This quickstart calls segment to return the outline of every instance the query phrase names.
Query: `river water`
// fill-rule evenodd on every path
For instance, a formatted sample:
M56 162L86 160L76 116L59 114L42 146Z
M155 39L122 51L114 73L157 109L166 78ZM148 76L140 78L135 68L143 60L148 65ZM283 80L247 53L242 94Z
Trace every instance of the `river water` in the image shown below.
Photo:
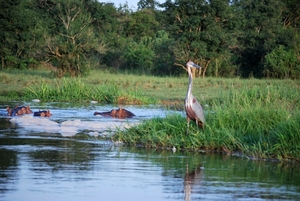
M136 114L134 118L122 120L92 115L96 111L109 111L114 107L110 105L101 106L92 104L84 105L76 105L64 103L23 103L18 105L30 105L33 111L49 109L53 115L49 118L31 117L33 116L7 118L5 109L8 103L0 103L0 201L17 201L21 200L40 201L62 200L66 201L87 200L98 200L163 201L182 200L186 201L199 200L300 200L300 165L298 164L257 161L226 155L183 152L173 152L169 150L157 150L122 146L109 141L101 140L99 136L108 134L115 129L123 129L127 126L139 123L141 120L158 116L162 117L172 112L163 108L126 106L125 108ZM10 107L18 103L9 103Z

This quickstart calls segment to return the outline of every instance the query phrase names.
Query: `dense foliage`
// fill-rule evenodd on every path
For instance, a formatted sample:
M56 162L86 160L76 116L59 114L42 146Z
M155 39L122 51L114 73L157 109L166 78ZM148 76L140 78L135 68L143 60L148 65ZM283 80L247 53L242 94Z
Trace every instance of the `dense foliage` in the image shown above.
M0 39L2 46L0 50L1 64L1 69L12 68L22 69L33 68L43 65L53 70L54 75L58 77L67 76L76 77L88 74L91 69L106 68L113 70L122 70L138 73L161 75L178 75L185 71L178 65L183 64L188 60L192 59L203 67L199 75L206 76L213 76L232 77L236 76L249 77L289 78L296 79L300 77L300 3L296 0L168 0L160 4L153 0L140 0L137 5L137 10L130 9L127 4L117 6L112 3L105 3L95 0L0 0Z

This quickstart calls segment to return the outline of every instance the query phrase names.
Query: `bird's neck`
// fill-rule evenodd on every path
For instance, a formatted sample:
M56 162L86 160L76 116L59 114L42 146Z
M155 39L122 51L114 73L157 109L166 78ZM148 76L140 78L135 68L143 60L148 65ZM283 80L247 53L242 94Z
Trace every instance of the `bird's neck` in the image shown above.
M189 81L187 93L187 97L189 97L191 95L192 91L192 84L193 82L191 69L192 68L188 67Z

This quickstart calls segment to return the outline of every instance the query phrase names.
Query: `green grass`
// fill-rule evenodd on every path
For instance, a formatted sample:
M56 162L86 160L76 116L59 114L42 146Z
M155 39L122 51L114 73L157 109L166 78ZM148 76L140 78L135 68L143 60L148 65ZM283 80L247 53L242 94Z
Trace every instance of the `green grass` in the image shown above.
M237 153L253 158L267 159L271 158L281 160L300 160L300 80L276 80L207 78L195 78L193 88L193 93L200 103L204 105L207 123L204 130L198 129L192 121L189 133L186 137L186 121L184 117L177 115L168 116L164 118L156 118L145 121L140 124L125 131L118 131L110 139L114 141L120 140L129 145L159 148L170 148L174 146L178 149L192 150L221 151L229 153ZM101 103L124 104L159 104L172 109L183 110L183 101L186 94L188 80L187 75L180 77L166 77L140 76L117 73L110 73L106 71L93 71L90 76L82 78L72 78L54 79L49 76L49 71L43 70L30 71L2 70L0 74L0 101L27 100L38 98L45 102L50 101L84 102L85 101L96 100Z
M120 131L111 137L113 141L122 141L130 145L169 149L174 146L178 149L220 151L226 152L230 154L237 153L249 157L263 159L292 160L300 161L300 95L297 87L293 88L287 88L283 85L276 85L268 84L264 87L256 85L239 87L229 86L227 91L220 90L216 98L207 101L206 114L207 123L204 130L197 128L194 123L187 137L186 134L186 121L184 117L176 115L170 116L166 118L156 118L124 131Z
M0 101L24 100L29 101L33 99L39 99L44 102L58 101L59 102L87 102L94 100L104 104L110 103L115 104L155 104L157 100L150 96L146 96L141 88L137 85L128 84L131 78L127 77L127 80L119 80L118 76L108 73L95 71L90 77L80 78L68 78L56 79L49 77L50 73L47 71L42 71L38 73L29 70L25 71L8 70L0 72L1 81L0 86ZM98 79L94 74L100 77L104 77L104 79ZM106 79L112 77L114 79Z
M82 79L70 79L62 78L64 79L55 80L55 85L51 86L50 84L44 83L40 85L36 86L30 86L25 89L24 93L23 98L30 100L36 98L40 99L44 101L56 101L71 102L78 101L76 102L84 101L95 100L101 103L118 103L135 104L139 104L143 103L146 104L150 102L150 98L148 99L144 97L140 92L131 90L121 91L118 87L113 84L98 85L94 86L90 86L86 85Z

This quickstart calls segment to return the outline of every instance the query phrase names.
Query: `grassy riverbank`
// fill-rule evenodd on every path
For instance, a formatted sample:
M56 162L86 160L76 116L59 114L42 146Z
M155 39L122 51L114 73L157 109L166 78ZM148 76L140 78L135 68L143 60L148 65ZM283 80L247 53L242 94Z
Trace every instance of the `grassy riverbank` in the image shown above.
M291 88L281 89L271 85L264 87L245 87L238 90L233 86L225 92L220 92L219 97L209 102L209 106L205 108L207 123L204 130L199 129L193 123L188 136L186 136L186 121L184 117L177 115L169 116L165 119L157 118L147 121L142 124L127 130L127 132L120 132L113 136L114 141L118 140L133 145L140 145L148 147L161 148L169 148L185 149L197 151L203 150L208 151L222 151L231 154L238 154L253 158L286 160L299 161L300 151L300 130L299 93Z
M122 132L118 132L110 138L115 141L120 140L130 145L160 148L171 148L195 150L223 151L229 153L237 153L256 158L270 158L282 160L300 160L300 80L280 80L236 79L209 78L201 79L194 79L193 94L205 107L207 123L204 130L198 129L193 122L189 133L186 137L186 121L184 117L175 115L164 118L157 118L143 122L139 125ZM183 102L186 92L188 79L186 75L180 78L143 76L116 74L100 71L94 71L89 77L77 79L66 78L62 79L54 79L49 76L49 71L0 71L0 101L22 100L27 101L37 98L45 102L50 101L87 101L96 100L100 103L125 104L161 104L174 109L183 110Z

